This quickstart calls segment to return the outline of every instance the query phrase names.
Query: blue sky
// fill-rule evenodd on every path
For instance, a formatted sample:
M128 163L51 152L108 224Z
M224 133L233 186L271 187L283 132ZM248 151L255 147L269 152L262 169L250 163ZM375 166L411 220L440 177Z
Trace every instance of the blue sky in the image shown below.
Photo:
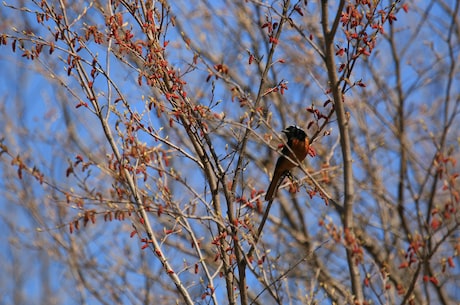
M65 122L60 103L68 105L70 115L78 120L77 133L80 137L83 147L93 149L96 153L106 150L101 133L97 127L97 121L84 108L74 109L77 102L48 82L50 78L39 74L48 72L39 69L33 61L23 59L20 52L12 53L9 46L3 46L1 55L0 88L2 105L9 116L22 130L8 142L14 155L21 152L31 164L38 164L41 171L57 179L62 186L77 185L77 179L65 177L65 170L68 165L80 151L77 145L62 151L59 141L65 142ZM34 239L48 239L48 232L36 233L36 228L53 228L55 223L37 223L28 211L20 206L21 200L30 200L40 207L51 207L51 213L59 208L62 202L54 202L52 196L43 196L44 192L35 180L30 178L19 181L13 176L10 180L0 181L0 207L4 216L0 222L0 228L4 233L0 238L0 244L9 246L0 248L0 270L4 274L11 274L11 268L19 268L24 277L23 292L28 300L33 300L38 304L43 293L41 280L44 270L48 272L53 293L58 293L64 285L68 291L70 283L64 282L65 264L55 261L51 255L48 262L38 255L45 255L27 247L30 242L32 248ZM448 56L442 33L435 37L432 31L422 32L412 41L404 41L412 26L419 24L418 14L410 10L408 14L400 11L396 25L403 29L397 33L401 48L407 43L407 50L401 61L405 68L402 76L404 89L408 91L413 84L416 69L430 68L422 88L409 93L407 110L415 121L424 104L430 110L432 100L441 99L446 83L430 83L431 77L445 70L440 64L447 65L444 59ZM106 226L94 226L92 230L79 232L77 240L86 240L90 243L88 257L96 260L103 266L117 271L114 259L129 250L134 258L139 252L140 242L128 236L127 222L114 222ZM289 89L286 93L286 100L290 99L295 107L306 107L304 92L316 98L315 102L321 104L326 98L318 87L305 85L311 76L305 74L305 82L292 80L286 67L281 66L276 70L281 78L289 79ZM118 79L125 94L130 96L132 103L140 112L144 110L142 96L149 91L137 86L137 74L132 70L121 69L117 59L110 61L114 78ZM232 62L238 63L247 61L245 41L235 41L224 35L230 29L222 28L206 34L212 39L221 38L215 43L223 52L222 59L225 63ZM237 102L229 103L229 94L223 91L223 86L217 84L215 100L227 100L216 107L216 111L230 111L239 107ZM389 45L381 39L377 52L371 59L380 63L384 67L388 63ZM24 183L26 189L30 191L28 198L18 198L9 192L9 183L17 184ZM430 13L439 17L425 21L437 27L448 21L436 5ZM203 70L199 73L185 76L191 87L203 81L207 71ZM0 290L6 298L4 302L13 304L12 295L14 288L11 282ZM79 87L65 76L63 65L50 68L74 88ZM426 58L415 55L431 49L436 50L441 58L436 61L431 57ZM369 79L369 72L365 68L356 70L355 79ZM231 47L240 48L239 56L226 58L225 50ZM396 152L393 157L386 155L388 169L392 169L399 160ZM319 200L314 200L310 204L318 206L317 216L329 209ZM200 88L206 93L202 100L209 99L211 83L203 83ZM143 276L133 272L128 276L136 281L133 285L142 285ZM0 176L4 177L4 171L11 169L8 161L1 160ZM268 174L260 173L260 188L268 182ZM106 94L106 84L102 81L96 84L102 94ZM387 79L389 88L394 89L394 78L390 73ZM180 59L170 62L185 69L186 63ZM453 87L452 97L458 96L458 77ZM350 99L360 99L359 89L350 93ZM61 222L69 221L74 215L75 210L70 209L69 213ZM255 91L253 79L249 73L247 86ZM0 139L5 136L1 133L7 130L5 123L0 122ZM203 175L195 174L196 184L202 184ZM334 128L333 137L323 140L332 144L337 134ZM17 225L22 231L16 232L6 221ZM157 261L151 256L147 261L158 268ZM372 98L385 100L386 95L382 93ZM454 136L448 139L450 145L457 145ZM79 304L80 300L76 297L67 304ZM102 60L105 55L100 47L98 57ZM177 38L177 33L172 30L170 40ZM182 49L183 54L191 58L192 54ZM425 142L421 142L419 150L425 150ZM129 304L128 293L122 299ZM13 242L16 237L20 246L16 247ZM52 229L50 234L58 232L63 229ZM385 104L381 103L382 112L386 112ZM71 242L71 237L66 235L65 242ZM88 293L89 305L94 301ZM32 136L23 136L26 129ZM457 58L460 50L458 46L455 50ZM157 230L162 230L163 224L158 224ZM369 80L369 88L376 86ZM312 67L312 73L317 73L316 67ZM48 220L57 220L50 214ZM93 16L97 22L101 16ZM154 124L161 124L158 120L153 120ZM93 135L97 140L89 142ZM394 183L389 176L388 184ZM356 175L360 177L360 172L356 169ZM307 222L313 220L306 215ZM278 118L273 122L280 125ZM94 167L92 173L98 173ZM258 145L254 144L253 148L257 149ZM106 244L107 238L111 243Z

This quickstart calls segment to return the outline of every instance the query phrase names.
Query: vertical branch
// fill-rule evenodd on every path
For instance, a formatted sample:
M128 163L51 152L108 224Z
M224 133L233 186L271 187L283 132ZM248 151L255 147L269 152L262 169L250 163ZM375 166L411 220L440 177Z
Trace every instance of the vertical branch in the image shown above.
M402 86L400 60L396 48L396 43L394 39L394 28L390 23L390 43L394 66L394 70L396 77L396 90L398 102L397 107L397 115L396 128L400 146L399 151L400 155L399 160L399 172L398 179L397 200L398 212L400 219L402 225L406 234L410 236L410 230L404 215L404 204L405 198L404 194L405 186L405 180L407 169L407 142L405 134L405 99Z
M329 31L328 20L329 16L328 5L328 1L321 0L322 25L324 37L325 61L331 91L333 95L335 108L340 136L340 140L343 164L344 194L344 205L343 220L345 233L353 234L353 218L354 188L353 177L352 162L351 145L348 120L344 106L343 94L339 88L339 81L336 69L334 46L334 40L336 25ZM352 250L346 247L348 265L352 286L352 290L357 302L361 303L363 299L363 294L358 266L354 262ZM334 24L335 25L342 11L345 1L341 0Z

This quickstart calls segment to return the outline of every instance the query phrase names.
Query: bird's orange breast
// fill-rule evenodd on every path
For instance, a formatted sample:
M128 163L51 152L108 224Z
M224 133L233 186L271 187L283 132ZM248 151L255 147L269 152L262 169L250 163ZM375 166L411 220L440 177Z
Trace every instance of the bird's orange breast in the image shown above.
M292 142L291 147L292 151L294 152L296 157L299 161L303 161L306 157L308 153L309 145L309 144L308 140L303 141L296 139L295 138Z

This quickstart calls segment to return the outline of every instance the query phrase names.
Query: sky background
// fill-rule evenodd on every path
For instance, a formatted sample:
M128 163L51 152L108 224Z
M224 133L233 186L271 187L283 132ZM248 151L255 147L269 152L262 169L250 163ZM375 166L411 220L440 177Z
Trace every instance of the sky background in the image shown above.
M57 77L55 81L64 80L73 90L79 86L68 79L62 64L54 66L49 65L47 70L24 58L21 52L11 53L11 45L0 47L0 113L11 120L0 122L0 140L5 137L13 155L20 153L28 164L38 164L41 171L47 175L55 178L59 185L66 186L79 183L78 177L65 178L65 170L79 152L80 148L92 149L95 156L104 156L107 147L97 126L97 120L87 111L74 108L78 101L72 100L65 90L55 90L57 83L50 83L49 72L53 71ZM0 285L1 304L13 304L14 291L19 288L28 304L41 304L45 294L54 293L57 299L65 298L71 283L61 281L67 278L65 262L57 261L35 244L38 240L56 239L60 231L69 229L59 225L70 221L74 215L71 207L68 215L56 223L56 215L49 215L49 222L39 223L30 210L23 207L21 202L35 200L38 209L54 206L56 193L49 187L43 187L34 179L29 177L19 180L15 177L0 180L0 231L0 274L20 276L11 281L4 279ZM449 69L448 52L445 41L445 29L449 19L435 2L409 1L409 13L399 12L397 23L398 49L403 50L401 61L403 66L402 83L408 102L406 109L414 121L419 114L432 111L432 103L441 99L446 85L446 77L440 74ZM127 251L142 255L140 240L129 238L130 224L126 222L110 222L103 226L94 226L92 230L82 230L77 233L80 240L86 240L89 246L86 255L99 263L98 269L106 267L118 271L114 262L119 256ZM246 61L245 41L232 39L232 22L230 18L227 23L216 29L205 29L201 35L206 35L221 55L224 62ZM300 76L300 80L289 75L290 70L281 66L278 71L280 79L289 79L289 89L285 96L297 105L302 105L305 91L316 98L312 101L321 104L326 98L320 87L312 85L315 80L312 76L318 73L317 67L307 68L308 74ZM110 61L113 75L120 83L126 95L130 96L134 108L143 111L146 90L137 86L137 74L131 70L122 69L114 57ZM388 88L394 89L395 78L388 67L390 47L382 38L370 60L377 62L386 78ZM80 143L69 148L63 148L60 143L66 143L66 117L62 111L64 105L76 125ZM203 100L210 99L210 83L203 82L203 78L209 72L204 69L198 73L185 75L190 87L201 88L204 93ZM31 26L36 29L33 15L25 15L1 5L0 10L1 16L9 16L9 20L21 20L20 28ZM229 94L217 83L213 99L227 101L215 107L216 112L230 112L239 106L234 102L229 102ZM353 80L366 79L367 93L378 86L372 80L365 61L356 68ZM171 64L184 70L187 66L186 58L191 59L185 47L176 49ZM143 262L135 261L127 275L128 279L134 286L143 284L142 274L137 273ZM194 8L180 2L172 7L179 20L182 14L189 15ZM0 178L11 172L11 166L6 158L0 157ZM306 221L313 221L327 209L317 197L311 203L319 205L318 215L306 216ZM398 164L398 153L383 156L388 167L392 168ZM452 97L458 99L460 87L458 71L452 83ZM370 100L384 99L394 94L381 89ZM28 192L26 196L11 192L12 186L22 185ZM145 262L154 271L159 269L157 261L147 255ZM66 304L77 304L81 302L77 288ZM225 50L236 46L241 51L230 58L225 57ZM0 23L0 32L12 33L12 24ZM178 32L174 28L168 38L172 44L178 43ZM128 290L120 295L122 302L129 305L131 298ZM268 175L260 172L260 189L268 183ZM458 135L447 139L449 145L458 148ZM92 167L95 188L99 184L97 177L104 175ZM359 91L354 91L347 96L352 101L360 101ZM96 85L102 94L109 94L105 91L106 85L102 79ZM432 71L416 81L416 72L425 69ZM419 28L419 34L412 40L406 40L406 33L412 33ZM103 63L105 57L104 48L94 49ZM383 101L380 106L384 115L393 116ZM193 178L198 186L203 183L203 176L195 173ZM454 49L453 57L458 61L460 49L460 43ZM331 138L325 140L332 144L337 136L337 130L333 129ZM427 122L435 134L440 127L433 122ZM460 301L460 294L453 284L451 293ZM213 10L221 12L225 4L219 2ZM90 16L95 23L101 21L101 15ZM283 126L275 117L276 130L281 130ZM433 149L422 143L416 150ZM357 168L355 173L358 178L366 179ZM249 71L247 87L253 88ZM92 304L91 294L86 294L88 304ZM389 176L385 183L396 184ZM69 235L62 235L66 242L70 242ZM196 298L200 296L201 288L197 287ZM394 184L393 191L389 196L394 196L397 188ZM45 279L49 280L49 287L42 284ZM454 1L446 1L447 5L453 7ZM161 125L159 121L152 120L157 127ZM17 283L21 283L22 287L12 287ZM423 20L424 13L430 21ZM190 24L201 22L198 18ZM258 144L253 144L254 149L259 149ZM157 229L161 230L163 225L159 223ZM367 118L371 125L374 118ZM57 207L64 206L59 200ZM44 31L41 35L50 36ZM431 56L422 56L425 52Z

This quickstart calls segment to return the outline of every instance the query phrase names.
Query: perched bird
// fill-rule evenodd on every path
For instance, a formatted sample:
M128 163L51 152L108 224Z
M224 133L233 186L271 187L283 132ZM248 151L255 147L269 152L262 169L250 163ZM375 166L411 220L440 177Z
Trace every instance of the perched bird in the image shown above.
M309 139L304 131L297 126L293 125L282 131L287 137L287 146L284 147L282 151L282 156L279 157L277 161L272 179L265 196L266 201L272 200L281 181L289 172L293 168L298 165L296 161L300 162L304 160L309 151Z

